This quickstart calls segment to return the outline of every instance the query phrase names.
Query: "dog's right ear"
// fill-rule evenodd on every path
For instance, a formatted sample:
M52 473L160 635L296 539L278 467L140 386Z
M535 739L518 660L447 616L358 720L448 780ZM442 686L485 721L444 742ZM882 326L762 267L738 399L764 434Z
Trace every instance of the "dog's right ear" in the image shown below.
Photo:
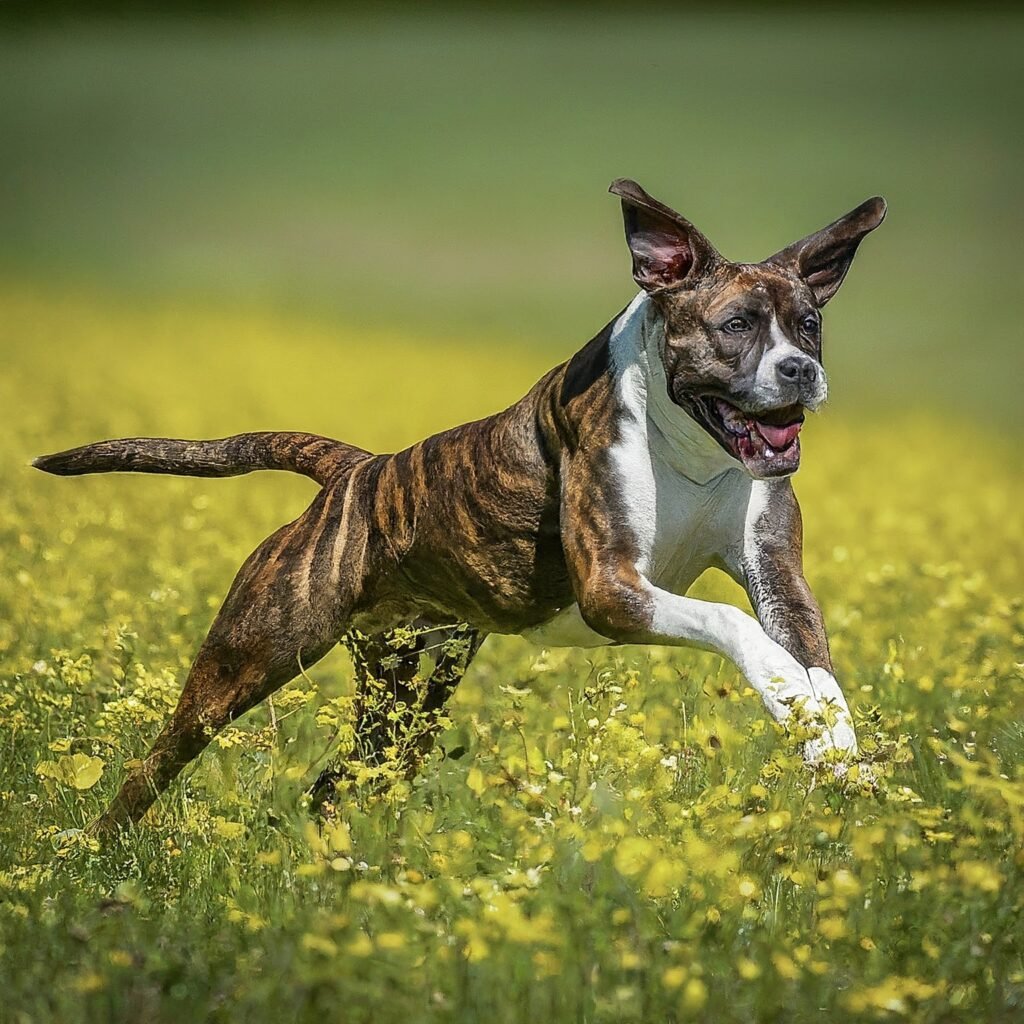
M710 242L684 217L647 194L636 182L629 179L616 179L608 190L621 198L626 237L632 255L634 279L641 288L651 293L695 282L722 259Z

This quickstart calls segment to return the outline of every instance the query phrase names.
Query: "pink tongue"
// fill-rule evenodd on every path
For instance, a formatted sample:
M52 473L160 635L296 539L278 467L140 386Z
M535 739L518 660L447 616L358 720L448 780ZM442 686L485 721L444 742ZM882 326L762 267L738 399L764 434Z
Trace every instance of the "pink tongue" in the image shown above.
M796 438L802 427L802 422L798 422L785 426L775 426L755 421L756 428L761 435L773 449L784 449Z

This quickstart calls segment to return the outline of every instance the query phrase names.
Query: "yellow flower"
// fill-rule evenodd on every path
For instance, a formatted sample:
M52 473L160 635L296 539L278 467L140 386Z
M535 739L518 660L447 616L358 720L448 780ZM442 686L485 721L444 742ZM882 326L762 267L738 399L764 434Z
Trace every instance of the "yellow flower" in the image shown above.
M959 862L956 869L957 874L968 886L977 888L985 892L999 892L1003 882L1003 876L992 865L982 861L974 860L968 860Z
M308 933L302 937L302 945L304 949L320 953L329 956L335 956L338 952L338 948L335 942L330 937Z
M749 877L745 876L740 879L737 884L737 890L740 896L746 899L753 899L758 896L759 890L755 881Z
M754 980L760 976L761 970L759 966L752 960L744 957L740 957L737 962L737 970L741 978L745 980Z
M706 1004L708 997L708 990L703 981L698 978L692 978L685 984L680 1001L680 1008L686 1014L693 1014L701 1010Z
M619 842L615 850L614 861L616 869L625 876L634 876L643 871L657 854L657 848L650 840L639 837L626 837Z
M829 916L821 919L818 924L818 929L822 936L829 940L835 940L843 937L846 933L847 929L845 921L843 918L836 916Z
M689 972L685 967L679 966L674 966L665 970L662 975L662 983L664 987L670 990L680 988L688 977Z
M213 820L214 830L218 836L225 839L234 840L242 838L246 833L246 827L242 822L229 821L221 816L215 816Z
M487 789L487 781L485 775L478 767L474 766L468 771L466 779L466 784L473 793L479 796Z
M72 985L75 991L81 994L88 994L103 990L106 986L106 979L101 975L95 972L85 971L74 978Z
M374 950L374 945L368 936L364 933L360 931L345 947L345 952L350 955L361 957L366 957L371 955Z
M782 953L774 953L771 958L776 970L780 977L786 980L794 980L798 978L801 972L799 968L790 957Z

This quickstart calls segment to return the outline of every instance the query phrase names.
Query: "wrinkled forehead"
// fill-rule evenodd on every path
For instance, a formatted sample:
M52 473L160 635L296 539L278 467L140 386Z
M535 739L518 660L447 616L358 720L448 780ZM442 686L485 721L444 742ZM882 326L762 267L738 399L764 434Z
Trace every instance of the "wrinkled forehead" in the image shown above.
M816 308L811 291L799 278L780 269L761 264L741 264L727 263L718 267L695 288L677 293L670 301L670 316L673 311L686 318L697 316L706 320L713 320L731 313L761 314L766 317L776 316L781 324Z

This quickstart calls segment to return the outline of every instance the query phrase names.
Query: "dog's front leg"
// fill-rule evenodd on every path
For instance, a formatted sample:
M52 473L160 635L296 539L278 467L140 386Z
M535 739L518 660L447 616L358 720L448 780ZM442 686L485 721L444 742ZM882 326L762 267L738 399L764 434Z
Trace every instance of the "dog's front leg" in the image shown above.
M795 712L819 725L818 737L805 743L804 754L809 763L817 763L828 750L838 750L844 758L856 752L856 741L845 700L827 668L813 665L809 668L762 628L759 622L736 607L675 595L652 584L637 567L636 549L631 539L606 528L609 521L593 499L602 499L601 491L592 489L586 515L563 516L563 543L580 613L587 625L598 634L616 642L688 646L714 652L733 662L760 696L770 714L780 723L788 724ZM824 662L827 667L827 647L822 647ZM799 655L819 660L802 650Z
M636 590L609 595L618 607L609 614L600 610L601 599L591 595L584 599L588 609L582 612L593 629L620 641L690 646L715 652L733 662L761 698L767 710L778 723L787 725L795 713L817 733L805 742L803 752L808 764L818 764L831 749L839 752L843 761L857 753L856 739L845 698L828 669L816 666L808 667L763 629L756 620L733 606L682 597L659 589L639 576ZM633 609L623 619L620 602Z
M803 574L802 555L802 522L799 505L788 480L755 483L747 519L743 557L733 574L744 586L765 633L788 652L806 669L818 703L827 708L827 731L823 731L821 740L808 742L808 756L818 760L827 748L834 747L856 754L857 744L849 708L833 672L825 626L819 606Z
M583 617L593 630L618 642L688 646L717 653L733 662L759 695L768 711L779 724L788 725L794 713L817 729L817 735L804 744L804 757L810 765L820 763L827 751L837 750L844 761L858 752L849 711L841 691L828 669L817 667L808 668L762 629L757 621L734 606L682 597L659 589L637 574L633 587L600 587L600 593L590 590L581 595L580 606Z

